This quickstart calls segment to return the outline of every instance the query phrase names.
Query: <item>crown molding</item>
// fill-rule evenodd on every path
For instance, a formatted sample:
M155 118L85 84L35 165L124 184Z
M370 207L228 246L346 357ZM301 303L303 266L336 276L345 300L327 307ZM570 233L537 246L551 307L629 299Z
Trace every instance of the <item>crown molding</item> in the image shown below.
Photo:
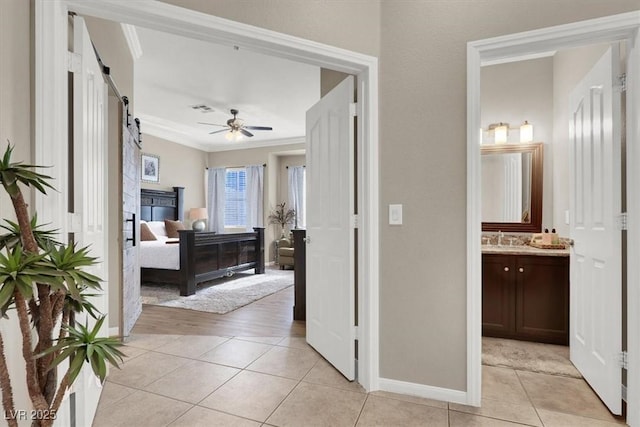
M140 58L143 54L142 48L137 31L135 26L124 23L120 23L124 35L131 54L134 61Z

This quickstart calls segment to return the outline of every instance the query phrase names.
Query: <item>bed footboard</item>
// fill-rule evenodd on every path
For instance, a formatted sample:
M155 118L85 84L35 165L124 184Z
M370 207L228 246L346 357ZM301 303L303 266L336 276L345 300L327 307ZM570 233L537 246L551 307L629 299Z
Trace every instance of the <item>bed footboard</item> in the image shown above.
M255 274L264 274L265 270L264 251L264 228L255 227L253 232L241 233L219 234L208 232L196 232L192 230L180 230L180 262L179 281L180 295L185 296L194 294L198 283L226 276L231 276L236 272L255 268Z

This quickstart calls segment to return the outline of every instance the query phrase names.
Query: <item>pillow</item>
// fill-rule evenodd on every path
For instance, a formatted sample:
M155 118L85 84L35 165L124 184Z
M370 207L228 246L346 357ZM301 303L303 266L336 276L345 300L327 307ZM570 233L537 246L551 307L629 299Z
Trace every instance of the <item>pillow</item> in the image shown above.
M147 224L149 228L154 234L157 238L165 237L166 238L167 237L167 233L166 233L164 221L148 221Z
M150 229L147 223L141 222L140 225L140 240L143 241L153 241L157 240L157 238L153 232Z
M178 238L179 236L178 230L184 230L186 229L184 225L181 221L177 221L167 220L165 219L164 224L165 222L165 227L167 235L170 238Z

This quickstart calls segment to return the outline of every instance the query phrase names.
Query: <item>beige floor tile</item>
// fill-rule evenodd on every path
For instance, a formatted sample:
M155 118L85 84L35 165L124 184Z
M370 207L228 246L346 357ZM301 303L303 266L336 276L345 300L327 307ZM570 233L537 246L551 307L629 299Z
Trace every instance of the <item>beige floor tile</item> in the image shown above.
M539 409L561 412L609 421L615 421L615 419L604 405L587 384L585 380L523 371L516 371L526 391L535 407Z
M448 414L446 409L429 406L393 399L370 395L367 399L358 421L357 426L419 426L448 427Z
M187 411L193 405L142 391L136 391L120 401L106 407L100 406L93 423L92 427L129 427L133 426L140 427L154 427L165 426L172 422Z
M365 393L364 389L357 381L349 381L329 363L321 357L315 365L303 379L303 381L311 383L325 385L357 392Z
M216 336L206 336L190 335L188 336L183 336L170 343L157 348L154 351L170 354L183 357L195 358L207 352L212 350L218 346L229 340L229 338Z
M127 346L141 348L141 349L152 350L164 345L169 344L177 339L181 337L181 335L148 334L135 334L127 338L125 343Z
M529 404L530 402L522 386L518 377L513 369L488 366L482 366L482 396L489 399L510 402Z
M305 337L286 337L276 344L279 346L303 349L313 349L307 342Z
M195 404L199 402L239 372L241 370L225 366L199 361L192 361L176 370L166 375L144 388L146 391L153 392L168 397Z
M522 427L522 424L491 418L476 415L453 411L449 411L449 427L502 427L517 426Z
M214 392L201 402L200 406L218 410L259 421L264 421L295 387L297 382L289 379L247 371L243 371Z
M318 361L319 357L315 351L306 349L299 349L284 347L274 347L246 368L250 370L300 380L305 376Z
M169 427L209 427L214 426L237 427L260 427L260 423L220 412L213 410L195 406L185 414L172 423Z
M232 339L199 356L199 360L240 368L244 368L273 347L271 345L234 339Z
M125 355L126 357L123 358L124 363L126 363L141 355L146 353L150 351L150 350L145 349L126 345L119 348Z
M107 406L116 402L126 397L137 390L127 387L108 381L106 381L103 388L100 398L99 403L100 406Z
M242 337L238 336L233 338L240 340L260 343L274 345L278 343L283 340L283 337Z
M120 369L112 369L109 374L108 379L114 383L139 389L155 381L189 362L189 359L153 352L148 352L128 362Z
M323 426L337 427L354 425L361 411L366 398L365 394L348 391L325 386L301 382L268 419L266 423L284 427L305 425L318 427Z
M449 403L449 409L460 412L483 416L535 426L543 426L534 408L530 403L528 404L508 402L489 399L483 399L480 408L469 406Z
M370 393L370 395L392 399L401 400L407 402L425 405L439 408L448 409L448 403L446 402L425 398L414 396L407 395L384 391L376 391Z
M543 422L545 427L613 427L622 425L626 425L622 418L614 422L605 421L601 420L574 415L550 411L542 409L538 409L538 413Z

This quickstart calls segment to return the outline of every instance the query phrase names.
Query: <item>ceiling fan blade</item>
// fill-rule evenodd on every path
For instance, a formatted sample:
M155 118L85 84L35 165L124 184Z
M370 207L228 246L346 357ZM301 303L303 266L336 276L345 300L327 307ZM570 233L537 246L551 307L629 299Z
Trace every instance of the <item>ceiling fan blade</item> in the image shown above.
M209 132L209 134L215 134L228 131L228 129L224 128L226 129L216 130L218 131Z
M273 130L272 127L260 126L244 126L245 129L258 130Z
M196 122L199 124L210 125L215 126L219 126L223 127L227 125L224 125L218 124L203 122Z
M249 132L245 129L244 128L240 128L239 131L244 135L248 137L252 137L253 135L253 134Z

